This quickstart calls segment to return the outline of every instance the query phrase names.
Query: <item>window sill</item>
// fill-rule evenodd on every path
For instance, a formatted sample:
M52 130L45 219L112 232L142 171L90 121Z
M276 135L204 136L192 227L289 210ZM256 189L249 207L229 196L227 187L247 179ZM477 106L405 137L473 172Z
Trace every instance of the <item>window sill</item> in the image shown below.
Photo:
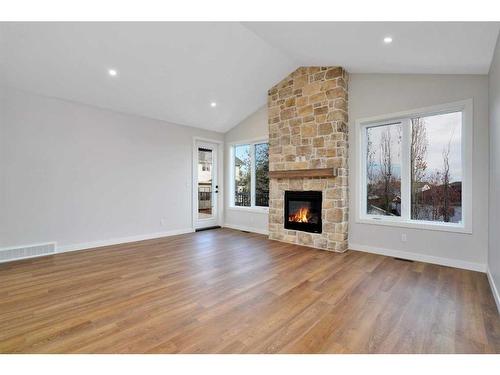
M235 211L240 211L247 212L264 214L268 214L269 210L269 208L267 207L260 207L256 206L252 207L238 206L230 206L229 205L228 210Z
M383 219L379 219L364 217L366 218L358 218L355 222L359 224L365 224L385 226L408 228L415 229L428 230L450 232L468 234L472 234L472 230L466 227L462 224L455 224L437 223L425 221L420 222L399 220L393 220L385 218Z

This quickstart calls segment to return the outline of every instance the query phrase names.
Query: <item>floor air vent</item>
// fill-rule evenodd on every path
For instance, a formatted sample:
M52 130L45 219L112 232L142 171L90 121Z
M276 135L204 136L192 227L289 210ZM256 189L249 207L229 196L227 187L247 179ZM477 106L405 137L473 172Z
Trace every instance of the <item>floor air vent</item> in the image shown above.
M195 229L195 232L206 231L206 230L219 229L222 227L220 226L211 226L209 227L199 228Z
M44 255L55 254L56 243L45 243L43 244L39 244L20 247L0 249L0 262L6 262L26 258L36 257Z

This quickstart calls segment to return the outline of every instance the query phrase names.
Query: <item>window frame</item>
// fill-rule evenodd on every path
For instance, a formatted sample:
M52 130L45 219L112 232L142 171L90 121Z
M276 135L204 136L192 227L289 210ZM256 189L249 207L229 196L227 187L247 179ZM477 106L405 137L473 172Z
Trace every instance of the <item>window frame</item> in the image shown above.
M269 144L268 138L258 138L255 139L233 142L229 144L230 148L229 152L230 162L229 179L230 177L230 190L229 205L228 209L233 210L262 213L269 213L269 207L261 206L256 206L255 203L256 198L255 196L256 174L255 169L256 165L255 154L255 145L265 143ZM250 178L251 190L250 188L251 206L236 206L234 202L235 180L235 146L249 145L250 147L251 174Z
M445 231L472 234L472 174L473 128L473 99L468 99L460 101L379 116L360 119L355 122L357 161L357 182L355 186L358 205L356 212L355 219L357 223ZM410 153L410 141L411 135L410 130L411 118L443 114L462 111L461 144L462 186L462 223L449 223L411 219L411 208ZM367 191L366 156L366 129L370 127L393 124L401 122L402 130L401 157L401 217L373 215L367 214L367 206L366 197Z

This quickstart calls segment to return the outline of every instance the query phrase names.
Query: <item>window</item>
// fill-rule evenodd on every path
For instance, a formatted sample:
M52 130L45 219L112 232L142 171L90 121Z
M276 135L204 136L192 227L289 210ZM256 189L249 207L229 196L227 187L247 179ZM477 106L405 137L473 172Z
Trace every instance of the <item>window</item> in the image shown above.
M470 210L470 179L472 124L472 101L463 102L421 110L401 116L384 119L358 121L360 152L361 150L360 201L359 220L394 225L422 227L426 226L430 229L449 229L470 232L470 220L465 216Z
M254 143L235 145L232 148L233 193L232 202L232 206L243 207L268 207L269 203L269 179L268 175L269 167L269 147L267 142L255 142Z
M239 145L234 147L234 175L235 179L234 202L235 206L251 206L251 166L250 145Z
M382 215L401 216L401 123L390 124L366 128L366 140L367 148L366 153L367 203L367 213L374 215Z
M255 144L255 203L256 206L268 207L269 205L269 147L268 143L262 143L258 144Z
M462 112L454 112L445 114L415 118L411 119L410 181L411 185L411 218L415 220L425 220L443 222L462 223L462 199L461 142Z

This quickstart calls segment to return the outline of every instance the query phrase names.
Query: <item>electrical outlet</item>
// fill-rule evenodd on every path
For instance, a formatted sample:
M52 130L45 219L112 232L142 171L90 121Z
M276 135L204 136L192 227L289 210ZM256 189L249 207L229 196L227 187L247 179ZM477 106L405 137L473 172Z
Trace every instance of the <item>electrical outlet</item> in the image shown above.
M402 242L406 242L407 241L407 237L406 233L402 233L401 236L401 240Z

